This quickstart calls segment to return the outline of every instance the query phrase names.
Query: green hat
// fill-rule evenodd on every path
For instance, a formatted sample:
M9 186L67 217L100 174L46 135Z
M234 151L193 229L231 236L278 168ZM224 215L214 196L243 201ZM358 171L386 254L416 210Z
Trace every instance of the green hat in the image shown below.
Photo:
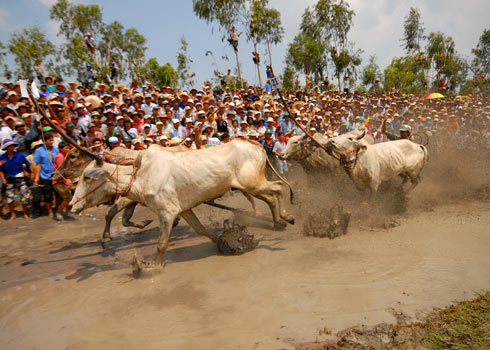
M272 134L272 130L270 129L266 129L265 133L267 133Z
M42 128L43 133L44 132L48 132L53 130L53 128L49 126L46 126Z

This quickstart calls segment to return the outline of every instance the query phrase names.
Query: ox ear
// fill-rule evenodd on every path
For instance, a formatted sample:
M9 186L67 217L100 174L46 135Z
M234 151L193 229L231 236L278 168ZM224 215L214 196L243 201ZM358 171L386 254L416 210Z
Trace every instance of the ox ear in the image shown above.
M141 167L143 154L141 151L136 158L134 164L135 168L139 168Z
M91 182L96 179L102 178L106 176L106 171L104 168L100 167L91 167L86 170L83 176L84 180L88 181L86 182Z
M357 150L362 151L362 150L366 150L367 148L367 146L359 143L360 142L356 142L356 146Z

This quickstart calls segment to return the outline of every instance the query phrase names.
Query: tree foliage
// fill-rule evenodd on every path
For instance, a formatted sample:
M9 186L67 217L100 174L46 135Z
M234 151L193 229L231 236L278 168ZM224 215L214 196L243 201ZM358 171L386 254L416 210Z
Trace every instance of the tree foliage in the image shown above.
M411 7L409 13L404 20L404 36L402 40L404 42L403 47L406 51L408 55L417 54L421 49L421 42L424 36L424 32L423 23L421 22L421 18L420 11L416 8Z
M466 80L467 70L462 58L456 53L454 40L449 36L447 36L440 32L433 32L428 36L426 50L426 58L428 67L432 69L435 73L432 85L436 90L456 90L458 86L462 85L465 78Z
M55 47L45 36L41 31L40 28L35 26L31 28L24 28L21 32L12 34L8 44L8 49L10 53L14 55L18 68L17 75L21 77L30 77L33 73L33 66L35 61L45 59L46 57L55 53Z
M369 59L369 63L363 68L361 76L362 83L364 86L374 88L377 80L380 80L381 74L380 69L377 63L376 62L376 57L372 55Z
M384 71L384 80L383 85L386 90L392 90L394 89L404 93L408 93L423 94L426 88L425 74L422 66L418 63L414 57L407 56L409 57L404 57L394 58L389 66Z
M305 38L309 41L308 45L314 48L314 53L320 52L315 58L315 67L309 67L310 62L303 62L303 67L308 67L313 76L314 82L325 81L324 77L328 75L328 67L330 66L333 70L334 75L337 77L339 89L340 89L340 76L344 75L348 76L356 74L357 67L361 64L361 60L360 56L363 51L354 49L354 44L348 40L348 34L352 26L353 21L354 11L350 9L349 4L343 0L320 0L311 8L307 8L303 14L300 26L300 35L295 37L295 41L290 45L290 49L293 48L298 39ZM296 58L310 60L310 55L296 56ZM288 49L288 57L294 58L295 53ZM299 66L298 62L292 61L295 67ZM317 42L314 47L310 41Z
M259 44L266 44L269 52L269 59L271 62L270 45L272 44L277 45L282 41L284 34L284 29L282 25L280 13L278 10L268 7L269 3L269 0L251 0L251 4L246 16L248 28L247 35L248 39L254 41Z
M239 23L241 14L244 12L245 4L245 0L193 0L193 8L194 12L200 19L204 19L208 23L217 23L220 30L223 30L228 33L231 32L232 27ZM236 57L238 74L242 83L243 81L241 75L240 62L237 49L235 52ZM223 41L226 36L223 36Z
M490 29L485 29L480 37L476 48L471 50L474 56L472 63L473 67L475 67L475 71L477 74L484 75L484 77L488 77L490 74Z
M194 84L193 78L195 77L195 73L190 72L190 65L193 61L189 57L187 47L188 49L188 44L183 35L181 38L181 47L177 54L177 64L178 62L177 70L180 81L183 87L193 88Z
M316 40L308 34L304 32L300 32L289 46L286 61L290 63L297 70L303 72L308 76L312 74L318 77L322 75L325 67L319 63L324 62L323 58L324 52L324 47Z
M151 58L141 67L140 67L138 72L140 76L149 81L156 86L165 86L176 87L178 83L178 74L169 62L162 66L159 64L156 58Z
M60 70L66 74L78 74L89 62L100 73L100 80L107 80L111 63L115 63L121 78L129 76L133 78L144 62L145 47L146 39L134 28L125 29L123 25L117 21L107 24L102 21L102 8L96 4L87 5L81 4L73 4L66 0L58 0L50 9L50 18L60 22L59 36L63 37L64 41L59 51L58 60L63 62ZM94 52L90 51L84 40L89 33L96 40L96 48Z

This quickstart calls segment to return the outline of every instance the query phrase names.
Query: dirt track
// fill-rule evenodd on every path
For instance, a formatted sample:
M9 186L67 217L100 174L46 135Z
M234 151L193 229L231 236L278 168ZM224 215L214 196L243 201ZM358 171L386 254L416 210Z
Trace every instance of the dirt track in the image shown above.
M304 236L302 218L311 210L332 200L313 193L329 192L328 186L306 190L302 181L294 181L299 203L290 207L298 222L283 232L271 231L271 220L243 215L235 219L244 224L261 241L255 250L240 256L221 256L210 241L195 235L184 222L174 229L163 273L142 280L132 278L129 265L134 249L150 260L156 251L157 229L154 223L140 233L130 233L117 221L113 226L112 248L103 252L99 242L105 208L90 209L74 223L55 223L47 218L1 223L0 290L0 347L7 349L97 349L101 348L198 349L288 349L301 342L325 339L328 335L319 333L326 328L333 331L359 324L369 325L394 320L390 310L395 309L414 316L459 300L473 297L474 291L490 290L490 203L487 193L476 192L452 178L436 179L428 169L425 180L416 190L406 213L399 215L384 215L390 205L375 209L352 201L346 204L354 213L348 234L332 240ZM233 214L201 205L195 212L208 226ZM221 203L250 210L249 205L240 194L222 198ZM155 218L146 209L138 207L135 218ZM394 219L400 226L388 229L381 228ZM458 186L469 190L471 196L461 192ZM265 207L260 205L261 213L269 215ZM454 192L446 190L452 180ZM483 188L479 181L475 188Z

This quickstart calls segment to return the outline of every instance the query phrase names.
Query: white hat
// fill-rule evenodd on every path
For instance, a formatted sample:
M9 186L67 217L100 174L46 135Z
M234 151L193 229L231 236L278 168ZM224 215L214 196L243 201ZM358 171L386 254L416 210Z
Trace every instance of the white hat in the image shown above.
M117 137L113 136L109 138L108 141L110 143L118 143L119 141Z
M172 118L172 123L176 124L174 123L180 123L180 121L179 120L174 118L173 120Z
M168 140L168 137L165 135L161 135L158 140L159 141L164 140Z
M188 137L185 139L185 142L192 142L192 139Z
M267 122L274 122L274 119L271 117L270 116L267 120Z
M75 110L76 109L81 108L85 108L85 106L83 104L79 103L77 103L76 106Z

